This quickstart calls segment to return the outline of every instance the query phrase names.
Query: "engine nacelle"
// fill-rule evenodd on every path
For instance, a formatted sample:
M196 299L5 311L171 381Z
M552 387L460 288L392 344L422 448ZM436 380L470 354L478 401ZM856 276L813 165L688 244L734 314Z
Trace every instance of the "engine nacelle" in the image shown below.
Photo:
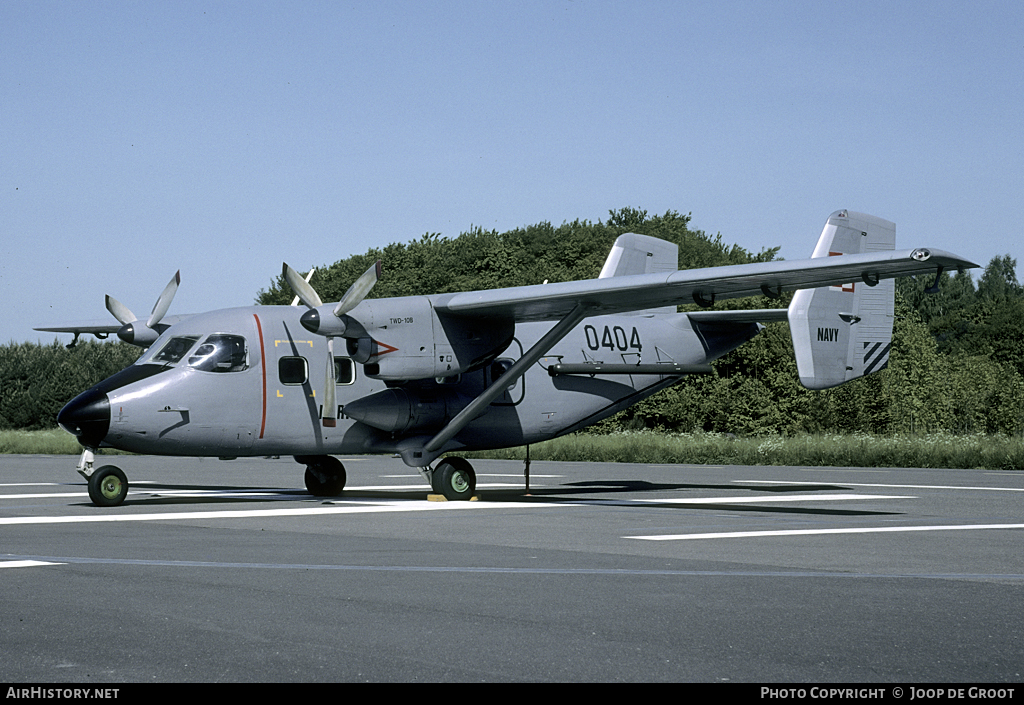
M365 300L340 319L334 318L329 306L318 307L317 329L306 327L322 335L330 335L337 327L345 338L349 354L358 362L364 363L365 375L388 381L397 381L449 377L480 368L488 364L507 348L514 336L515 324L512 319L464 318L438 314L427 297L418 296L395 299ZM303 321L311 321L308 313Z
M423 431L436 430L470 403L471 399L452 390L436 385L434 389L408 389L396 387L350 402L344 406L343 412L346 416L381 430L394 433L403 433L413 430Z

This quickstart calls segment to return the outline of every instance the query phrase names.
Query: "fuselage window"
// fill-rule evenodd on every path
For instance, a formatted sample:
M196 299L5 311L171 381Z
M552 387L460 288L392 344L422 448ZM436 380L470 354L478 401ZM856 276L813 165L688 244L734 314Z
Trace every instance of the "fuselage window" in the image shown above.
M306 359L298 356L294 357L293 356L279 358L279 378L281 383L285 385L300 385L306 383L308 376L308 368Z
M180 361L196 343L200 337L196 336L181 336L171 338L155 352L150 361L155 363L174 364Z
M506 358L501 358L496 360L491 364L490 373L492 382L504 375L512 366L515 362L513 360Z
M198 370L213 372L239 372L248 368L248 354L246 340L242 336L223 334L215 334L209 336L193 353L188 360L188 364Z
M354 383L355 379L355 365L351 359L342 357L335 357L334 361L335 369L335 375L336 383L342 385L349 385Z

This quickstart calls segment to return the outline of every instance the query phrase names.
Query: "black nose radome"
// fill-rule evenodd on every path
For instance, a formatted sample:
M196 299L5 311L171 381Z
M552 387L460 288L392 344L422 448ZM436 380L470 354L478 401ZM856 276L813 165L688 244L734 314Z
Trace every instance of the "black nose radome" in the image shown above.
M96 449L106 436L109 430L110 420L110 406L107 394L96 388L84 392L65 405L58 415L57 422L63 429L77 437L80 444L85 447Z

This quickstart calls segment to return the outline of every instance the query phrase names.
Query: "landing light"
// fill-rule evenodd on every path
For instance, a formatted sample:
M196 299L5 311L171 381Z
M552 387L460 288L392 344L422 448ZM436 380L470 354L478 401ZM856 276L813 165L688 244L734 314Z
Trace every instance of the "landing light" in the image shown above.
M917 261L925 261L930 258L931 254L929 250L924 248L919 249L915 249L910 256Z

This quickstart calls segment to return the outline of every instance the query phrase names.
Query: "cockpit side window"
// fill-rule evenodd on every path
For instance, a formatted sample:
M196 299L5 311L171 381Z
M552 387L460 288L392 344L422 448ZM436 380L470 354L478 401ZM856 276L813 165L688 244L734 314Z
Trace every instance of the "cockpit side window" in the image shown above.
M246 340L243 336L224 334L212 334L199 347L195 349L188 359L188 364L193 368L203 371L223 373L228 372L239 372L248 368L248 352Z
M178 363L189 351L195 344L199 340L199 336L180 336L171 338L149 355L140 360L140 363L144 361L153 363L170 365Z

